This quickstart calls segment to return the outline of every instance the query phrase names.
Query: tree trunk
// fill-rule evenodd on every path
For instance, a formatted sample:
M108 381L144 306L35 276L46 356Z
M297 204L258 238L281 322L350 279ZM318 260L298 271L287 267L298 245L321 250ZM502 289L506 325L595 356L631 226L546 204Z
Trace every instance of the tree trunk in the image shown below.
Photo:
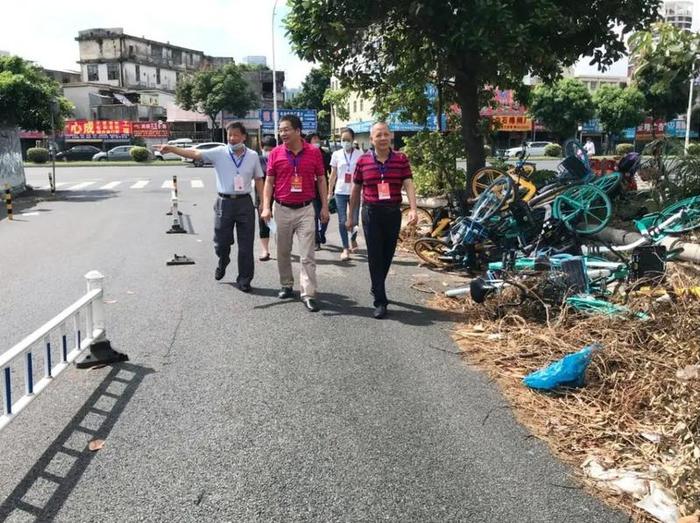
M22 192L25 188L26 180L23 166L21 145L18 127L10 127L0 126L0 190L4 191L7 184L13 191Z
M462 138L464 143L467 161L467 191L471 192L471 179L474 173L485 165L484 143L480 128L479 86L472 75L466 75L458 81L456 86L457 96L461 109Z

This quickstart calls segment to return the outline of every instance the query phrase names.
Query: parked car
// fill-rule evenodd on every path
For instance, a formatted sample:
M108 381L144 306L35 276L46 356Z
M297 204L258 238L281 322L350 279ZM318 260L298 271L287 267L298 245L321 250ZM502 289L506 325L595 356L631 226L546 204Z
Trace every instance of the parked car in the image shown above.
M164 154L159 151L154 150L152 152L156 160L178 160L182 158L180 156L173 153L168 153ZM185 149L192 147L192 143L172 143L168 142L168 145L173 145L177 147Z
M197 150L206 150L225 145L225 144L217 142L208 142L206 143L194 144L191 148ZM198 161L194 161L188 158L181 159L186 162L192 162L195 167L200 167L204 165L211 165L211 163L205 160Z
M57 153L55 159L65 161L91 160L94 155L101 152L99 148L89 145L79 145Z
M94 155L92 158L93 161L129 161L133 159L130 154L131 149L136 146L130 145L125 146L117 146L106 152L100 152ZM151 155L153 157L152 152Z
M530 156L544 156L546 146L551 144L554 142L544 141L534 141L532 142L526 142L526 153ZM519 146L517 147L510 148L505 151L505 158L519 157L523 148Z

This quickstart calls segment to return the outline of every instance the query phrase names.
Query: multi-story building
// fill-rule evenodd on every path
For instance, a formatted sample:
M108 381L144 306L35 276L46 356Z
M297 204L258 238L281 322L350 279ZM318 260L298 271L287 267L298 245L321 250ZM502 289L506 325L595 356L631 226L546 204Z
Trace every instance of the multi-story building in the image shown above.
M258 65L262 66L267 67L267 60L265 56L256 55L252 56L245 56L243 59L243 63L251 65Z
M693 2L686 0L670 0L663 3L663 17L665 21L680 29L687 30L691 30L693 15Z
M178 80L181 74L197 71L207 67L214 67L233 62L233 57L210 57L199 51L126 34L122 28L96 28L79 31L77 39L79 46L82 82L97 83L124 88L147 88L174 91Z

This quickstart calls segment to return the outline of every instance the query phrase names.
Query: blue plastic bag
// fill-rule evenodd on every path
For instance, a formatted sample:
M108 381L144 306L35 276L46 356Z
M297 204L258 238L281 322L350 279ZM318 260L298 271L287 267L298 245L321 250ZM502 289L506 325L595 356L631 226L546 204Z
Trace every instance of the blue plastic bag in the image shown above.
M596 343L587 346L575 353L570 354L544 368L529 374L523 378L523 383L532 389L550 390L559 386L574 387L582 387L585 383L585 371L591 360L593 352L601 349L602 345Z

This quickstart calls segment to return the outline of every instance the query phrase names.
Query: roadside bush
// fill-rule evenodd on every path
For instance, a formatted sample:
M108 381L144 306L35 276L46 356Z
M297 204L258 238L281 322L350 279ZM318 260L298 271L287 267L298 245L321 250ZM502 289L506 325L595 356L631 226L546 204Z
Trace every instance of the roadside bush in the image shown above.
M700 156L700 143L690 143L688 146L687 151L688 155L693 156Z
M620 143L616 145L615 150L616 155L621 156L634 151L634 145L629 143Z
M562 152L562 148L560 145L556 144L550 144L545 147L544 153L546 157L561 157Z
M131 145L132 145L145 148L147 145L145 141L142 137L133 137L131 141Z
M530 181L535 184L538 189L546 185L551 182L555 181L557 176L557 172L552 170L543 169L539 170L538 168L530 177Z
M34 148L29 148L27 151L27 157L28 161L35 163L42 164L48 162L50 158L49 151L44 148L36 147Z
M444 134L437 132L421 131L406 140L402 150L409 158L417 193L421 196L434 196L449 193L458 188L463 188L465 184L465 175L464 171L456 167L456 160L464 155L463 144L459 133L455 132Z
M134 147L130 150L130 154L133 160L137 162L144 162L148 161L150 156L149 152L146 148L142 147Z

